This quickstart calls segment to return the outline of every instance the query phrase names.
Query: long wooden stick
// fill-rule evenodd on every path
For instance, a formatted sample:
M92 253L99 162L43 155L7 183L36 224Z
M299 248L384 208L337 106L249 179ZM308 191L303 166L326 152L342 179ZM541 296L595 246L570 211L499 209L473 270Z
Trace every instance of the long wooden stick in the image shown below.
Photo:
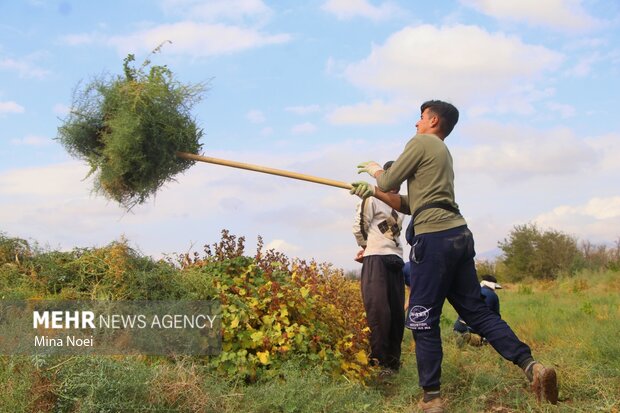
M309 175L278 169L245 163L198 155L185 152L176 152L177 156L183 159L203 162L238 168L258 172L281 176L331 186L346 189L350 189L353 187L348 183Z

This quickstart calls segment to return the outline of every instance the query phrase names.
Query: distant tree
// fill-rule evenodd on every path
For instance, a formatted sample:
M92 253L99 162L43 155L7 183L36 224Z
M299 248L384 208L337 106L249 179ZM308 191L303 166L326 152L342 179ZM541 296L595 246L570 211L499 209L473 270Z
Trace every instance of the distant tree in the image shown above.
M583 260L583 256L574 237L553 229L543 231L534 224L516 225L505 240L497 244L503 252L502 262L508 278L515 281L525 278L546 279L555 279L561 274L565 273L569 274L574 272Z
M361 276L360 271L361 270L348 270L344 272L344 274L345 278L351 280L359 280Z
M479 277L483 275L491 275L495 276L497 275L496 266L496 262L492 260L485 259L483 260L476 260L476 269Z
M583 267L594 270L607 268L611 261L612 257L612 250L609 250L605 244L596 245L589 241L582 241L580 244L580 248L583 258Z
M589 241L583 241L579 244L583 260L583 267L592 270L603 270L607 269L615 271L620 270L620 239L615 241L613 246L606 244L594 244Z
M611 269L615 271L620 271L620 237L615 241L615 245L613 249L611 249L610 254L610 262L608 266Z
M32 254L31 246L26 240L14 237L10 237L3 232L0 231L0 265L7 263L17 263L17 265Z
M509 278L515 281L520 280L534 272L531 263L536 247L536 240L541 237L538 228L534 225L516 225L510 233L507 239L498 243L499 248L503 251L503 256L502 260L506 274Z

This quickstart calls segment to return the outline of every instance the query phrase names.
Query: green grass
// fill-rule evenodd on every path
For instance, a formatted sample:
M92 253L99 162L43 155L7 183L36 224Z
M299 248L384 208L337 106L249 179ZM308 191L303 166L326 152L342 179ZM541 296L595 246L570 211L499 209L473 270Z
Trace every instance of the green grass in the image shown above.
M422 392L418 389L413 340L407 330L403 347L403 368L389 384L361 384L330 376L318 366L298 358L284 364L275 377L261 379L251 384L217 375L195 359L172 360L152 357L110 357L35 359L28 357L0 357L0 412L50 412L59 413L80 412L256 412L413 412ZM536 358L558 369L560 400L557 406L537 403L521 370L499 356L490 346L457 348L450 328L456 316L452 308L446 303L442 324L444 353L442 391L450 412L468 413L489 412L501 413L524 412L620 412L620 272L586 273L553 282L510 285L500 291L502 315L521 339L530 345Z

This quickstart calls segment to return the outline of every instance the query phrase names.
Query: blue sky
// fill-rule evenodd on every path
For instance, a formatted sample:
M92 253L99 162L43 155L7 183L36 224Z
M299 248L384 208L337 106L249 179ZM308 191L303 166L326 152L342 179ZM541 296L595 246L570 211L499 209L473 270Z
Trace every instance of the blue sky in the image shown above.
M153 61L168 65L181 82L209 82L209 91L193 113L205 132L203 154L346 181L357 181L356 164L372 159L381 163L396 158L414 132L421 102L430 99L450 100L462 111L459 123L446 142L455 160L457 201L475 235L479 256L492 254L514 225L532 222L597 243L612 243L620 238L620 116L616 115L620 102L620 2L604 0L445 0L436 2L359 0L275 1L250 0L204 1L184 0L83 2L34 0L0 2L0 231L60 248L104 245L125 235L144 254L184 252L218 240L221 228L246 237L250 246L260 233L267 244L292 256L328 261L346 269L358 268L352 259L357 250L351 230L356 201L345 190L200 163L159 191L157 197L127 213L114 203L91 193L92 182L86 178L87 166L71 158L53 138L71 103L71 93L78 83L102 74L118 74L127 53L135 53L139 62L162 41L171 41Z

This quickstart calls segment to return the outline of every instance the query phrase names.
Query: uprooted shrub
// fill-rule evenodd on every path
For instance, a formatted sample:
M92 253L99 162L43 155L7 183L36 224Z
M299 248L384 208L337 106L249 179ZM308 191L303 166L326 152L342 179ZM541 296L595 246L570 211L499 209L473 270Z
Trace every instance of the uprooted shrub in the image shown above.
M133 67L134 55L130 54L125 58L123 76L99 77L75 89L70 113L58 129L58 139L71 155L88 162L94 175L94 189L128 209L143 202L177 174L189 168L194 162L179 158L175 155L176 151L198 153L201 147L200 140L203 133L191 115L191 108L199 102L205 89L205 84L184 84L177 81L167 66L152 65L148 58L140 68ZM160 46L153 52L159 52Z

